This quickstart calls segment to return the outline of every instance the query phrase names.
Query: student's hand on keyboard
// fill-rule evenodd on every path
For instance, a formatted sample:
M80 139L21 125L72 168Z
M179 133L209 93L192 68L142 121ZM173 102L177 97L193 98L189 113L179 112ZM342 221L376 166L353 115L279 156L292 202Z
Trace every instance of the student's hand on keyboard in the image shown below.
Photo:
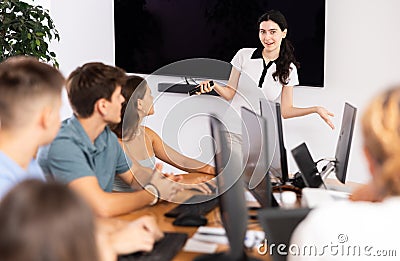
M157 224L156 220L154 217L150 216L145 216L136 220L135 222L137 222L143 225L145 229L149 231L154 237L155 240L158 241L164 237L164 235Z
M187 190L196 190L205 194L213 194L215 190L216 186L215 181L213 180L211 180L207 177L199 177L195 179L192 184L183 184L183 188Z
M164 173L164 176L171 180L175 182L179 182L183 179L182 176L183 175L176 175L172 173Z
M161 163L157 163L152 175L152 177L150 183L154 185L158 190L160 199L166 200L168 201L172 199L179 191L183 190L182 185L174 180L174 179L170 179L172 174L164 174L160 171L162 171L162 165ZM175 178L178 180L181 178L179 177Z
M155 242L159 240L163 237L163 232L159 228L154 218L150 216L144 216L134 221L130 222L125 226L111 234L110 235L110 242L115 253L119 255L123 254L127 254L140 251L150 252L153 248Z

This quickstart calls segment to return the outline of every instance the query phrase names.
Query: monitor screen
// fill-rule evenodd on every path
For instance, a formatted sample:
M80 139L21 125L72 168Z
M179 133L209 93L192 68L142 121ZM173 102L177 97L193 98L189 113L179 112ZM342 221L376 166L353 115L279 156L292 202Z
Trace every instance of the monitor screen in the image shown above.
M292 150L292 154L299 169L302 175L304 182L307 187L315 188L319 188L323 183L322 179L317 168L317 164L314 161L310 153L306 144L304 142Z
M357 109L348 103L345 103L340 132L337 144L335 156L336 161L335 164L335 170L337 179L343 183L345 183L346 177L347 168L349 159L350 151L354 129L356 115Z
M279 103L271 102L265 99L260 99L261 116L266 119L267 125L267 130L268 151L273 153L272 154L273 159L269 169L269 173L274 177L277 177L281 179L282 184L285 184L288 180L288 171L287 156L286 149L284 143L284 138L280 105Z
M283 261L287 260L287 251L290 245L290 240L293 233L296 228L301 221L307 216L311 209L305 208L286 209L280 208L282 209L266 209L258 211L259 220L263 228L266 235L268 235L268 244L277 246L282 244L287 248L282 251L277 251L277 248L273 249L271 247L269 253L273 261Z
M272 160L271 154L268 150L267 143L267 126L268 124L265 119L258 115L254 112L246 108L242 107L241 109L242 125L242 149L244 165L244 181L246 188L250 191L260 204L262 208L273 207L272 201L273 203L272 188L270 178L267 174L269 165Z
M125 0L114 0L115 64L131 73L153 74L152 73L210 79L227 79L229 75L229 68L218 68L216 71L208 66L197 69L190 69L185 66L173 67L157 72L158 69L181 60L196 58L210 58L229 63L239 49L262 47L259 39L257 21L260 16L268 10L273 9L280 10L286 17L288 24L287 38L291 41L295 49L295 55L301 66L298 70L300 85L307 86L323 86L324 82L325 18L325 0L308 0L306 5L303 1L281 0L253 0L250 4L246 1L194 0L143 0L139 1Z
M220 193L219 199L222 223L223 223L230 246L230 252L225 254L230 257L228 260L244 260L244 240L247 228L247 221L248 217L242 181L241 161L237 154L228 149L227 139L224 133L226 130L221 122L215 116L211 116L210 120L211 130L211 134L215 142L213 142L215 154L215 165L217 172L217 179L218 193Z

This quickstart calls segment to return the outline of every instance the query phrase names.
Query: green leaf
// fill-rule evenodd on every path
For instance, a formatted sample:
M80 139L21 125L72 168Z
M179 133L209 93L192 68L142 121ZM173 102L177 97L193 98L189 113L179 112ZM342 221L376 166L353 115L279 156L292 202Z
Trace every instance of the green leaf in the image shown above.
M58 66L58 63L55 58L57 55L49 50L49 44L52 39L60 40L60 38L48 10L39 5L31 4L18 0L0 0L0 61L10 56L17 54L34 56L44 61L48 61L53 63L53 65Z

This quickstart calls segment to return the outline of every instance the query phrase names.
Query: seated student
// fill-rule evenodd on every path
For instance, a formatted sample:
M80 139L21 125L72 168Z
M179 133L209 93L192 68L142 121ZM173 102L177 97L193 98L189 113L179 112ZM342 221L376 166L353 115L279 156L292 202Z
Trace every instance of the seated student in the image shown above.
M1 171L0 180L0 199L13 187L20 182L28 178L35 178L41 180L45 180L43 173L36 160L33 159L38 147L49 143L56 135L60 125L59 111L61 104L61 91L64 84L64 78L55 68L39 62L35 58L21 57L14 57L5 61L0 64L0 167Z
M387 91L373 99L362 117L362 130L364 141L364 151L372 177L372 182L367 187L371 188L374 194L373 199L380 202L354 202L350 201L340 202L313 210L303 222L296 229L291 241L298 246L301 251L305 250L309 252L295 256L291 255L289 260L355 260L391 260L390 251L399 253L398 239L400 232L400 227L398 223L400 219L400 136L399 128L400 124L400 86Z
M41 260L76 261L109 261L116 260L117 254L125 254L138 251L149 251L153 248L154 237L158 238L163 235L154 224L153 220L149 217L142 218L132 222L116 235L106 233L104 229L100 229L96 223L90 207L64 185L56 184L47 184L37 180L25 180L8 192L0 204L0 260L7 261ZM147 241L141 239L147 237ZM122 238L121 233L125 234ZM134 232L135 237L131 236Z
M13 57L0 64L0 119L1 123L0 134L0 201L8 191L21 182L27 179L36 179L44 181L45 177L34 157L38 147L49 143L55 137L60 126L59 113L61 101L61 92L64 81L63 76L54 68L29 57ZM146 217L133 222L127 222L112 220L98 220L98 229L107 232L109 238L119 254L141 250L151 250L154 242L159 238L161 233L152 218ZM15 223L17 217L26 218L26 216L14 215L10 214L9 222L1 221L6 229L11 221ZM0 236L7 242L12 238L0 232ZM0 260L6 260L4 256L0 256ZM30 185L25 185L20 189L25 188ZM74 228L70 231L80 231ZM133 245L125 243L131 241ZM22 258L18 260L32 260ZM22 194L17 192L14 196ZM16 260L10 256L10 260ZM54 200L58 204L55 196ZM0 248L0 253L4 253Z
M141 126L144 117L154 114L153 98L149 87L145 79L139 76L129 76L126 82L122 87L121 93L125 100L122 106L122 121L116 124L110 126L112 130L123 143L123 147L127 155L132 158L138 160L141 165L145 167L154 168L156 158L160 159L165 162L184 171L209 174L215 175L214 167L199 161L192 159L181 154L169 146L149 127ZM132 191L132 188L116 176L114 184L113 190L118 191ZM199 190L204 188L204 192L210 192L208 186L198 186ZM200 178L197 182L206 181Z
M135 164L130 171L131 162L125 155L114 133L110 131L108 124L115 124L121 121L121 104L125 101L121 93L121 87L124 83L126 76L122 69L100 63L87 63L73 71L67 80L67 90L69 99L75 115L64 121L56 138L47 148L41 150L39 154L39 163L45 173L60 182L67 184L87 200L98 216L108 217L127 213L148 205L153 205L157 203L159 198L170 199L180 188L179 184L165 177L161 172L161 165L157 165L150 181L143 190L131 193L111 193L115 175L119 176L123 181L130 185L135 184L136 180L132 174L149 175Z

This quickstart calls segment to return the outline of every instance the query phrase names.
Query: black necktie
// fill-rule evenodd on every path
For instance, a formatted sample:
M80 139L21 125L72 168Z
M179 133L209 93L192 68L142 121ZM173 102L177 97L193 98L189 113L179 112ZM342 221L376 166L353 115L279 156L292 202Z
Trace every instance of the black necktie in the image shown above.
M262 85L265 79L266 74L268 69L273 63L273 61L269 61L268 65L266 65L264 58L263 61L263 71L259 80L258 88L262 88Z

